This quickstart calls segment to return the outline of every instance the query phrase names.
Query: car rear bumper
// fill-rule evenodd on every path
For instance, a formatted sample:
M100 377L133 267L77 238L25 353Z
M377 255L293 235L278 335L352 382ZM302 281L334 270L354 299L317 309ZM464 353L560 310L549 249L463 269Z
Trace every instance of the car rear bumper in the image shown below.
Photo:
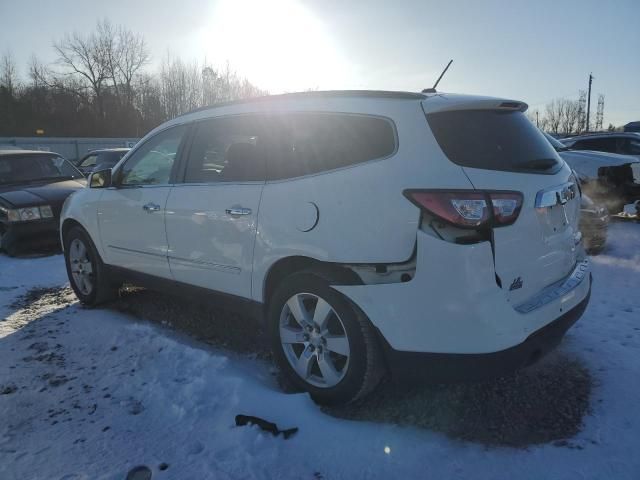
M583 314L589 302L590 290L586 297L569 311L528 337L520 344L501 351L482 354L452 354L407 352L395 350L382 338L387 364L392 373L394 379L418 379L432 383L442 383L485 380L511 374L536 362L559 344L567 331Z
M518 305L511 303L507 292L497 284L490 242L462 245L443 242L419 230L415 276L411 281L402 283L332 286L350 299L367 315L391 349L398 351L438 354L493 354L519 345L532 335L582 304L589 296L591 281L589 262L579 262L566 278L550 286Z

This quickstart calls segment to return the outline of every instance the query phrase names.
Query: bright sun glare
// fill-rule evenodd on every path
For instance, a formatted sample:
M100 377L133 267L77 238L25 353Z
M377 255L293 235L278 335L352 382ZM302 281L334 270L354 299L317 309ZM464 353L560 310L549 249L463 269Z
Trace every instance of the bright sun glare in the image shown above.
M313 88L333 88L345 83L348 76L348 64L343 59L322 24L303 6L294 0L275 0L271 1L251 0L221 0L213 9L210 23L203 33L204 50L208 60L218 63L229 61L232 68L258 86L275 93Z

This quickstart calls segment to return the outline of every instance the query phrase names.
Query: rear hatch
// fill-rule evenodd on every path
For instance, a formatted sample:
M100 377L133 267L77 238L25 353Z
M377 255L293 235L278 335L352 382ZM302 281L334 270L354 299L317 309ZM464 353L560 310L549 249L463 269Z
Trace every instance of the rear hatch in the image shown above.
M522 208L516 221L511 225L493 228L494 261L498 282L514 306L526 300L547 286L567 276L575 266L578 257L580 195L577 184L571 170L539 131L525 116L526 105L518 102L485 99L480 102L429 107L429 99L423 103L429 125L439 145L449 160L461 167L475 189L489 191L498 190L517 191L523 194Z

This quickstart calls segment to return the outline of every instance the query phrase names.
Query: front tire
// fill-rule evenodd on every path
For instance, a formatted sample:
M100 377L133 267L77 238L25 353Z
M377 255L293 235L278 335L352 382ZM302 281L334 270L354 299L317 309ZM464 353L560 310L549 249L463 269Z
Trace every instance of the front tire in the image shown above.
M64 236L64 250L66 269L71 286L81 303L88 306L95 306L116 298L119 286L112 282L94 244L85 230L75 225Z
M345 404L361 399L375 388L384 374L382 354L373 328L363 313L346 298L331 288L328 281L310 272L303 272L288 276L276 290L269 304L267 318L274 361L288 381L300 390L307 391L316 402L322 404Z
M0 250L4 250L8 256L13 257L17 256L20 252L19 243L18 241L11 232L7 232L3 226L0 226Z

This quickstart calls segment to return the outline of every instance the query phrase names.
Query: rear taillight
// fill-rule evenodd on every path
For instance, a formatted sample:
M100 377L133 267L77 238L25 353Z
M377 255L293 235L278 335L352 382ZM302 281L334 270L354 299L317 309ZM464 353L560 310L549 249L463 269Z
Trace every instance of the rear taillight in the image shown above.
M458 227L476 229L490 227L498 227L512 224L516 221L522 206L522 194L518 192L508 191L449 190L412 190L404 190L404 195L418 207L442 220Z
M488 192L489 197L492 205L494 226L502 226L514 224L520 212L522 205L522 194L517 192Z

